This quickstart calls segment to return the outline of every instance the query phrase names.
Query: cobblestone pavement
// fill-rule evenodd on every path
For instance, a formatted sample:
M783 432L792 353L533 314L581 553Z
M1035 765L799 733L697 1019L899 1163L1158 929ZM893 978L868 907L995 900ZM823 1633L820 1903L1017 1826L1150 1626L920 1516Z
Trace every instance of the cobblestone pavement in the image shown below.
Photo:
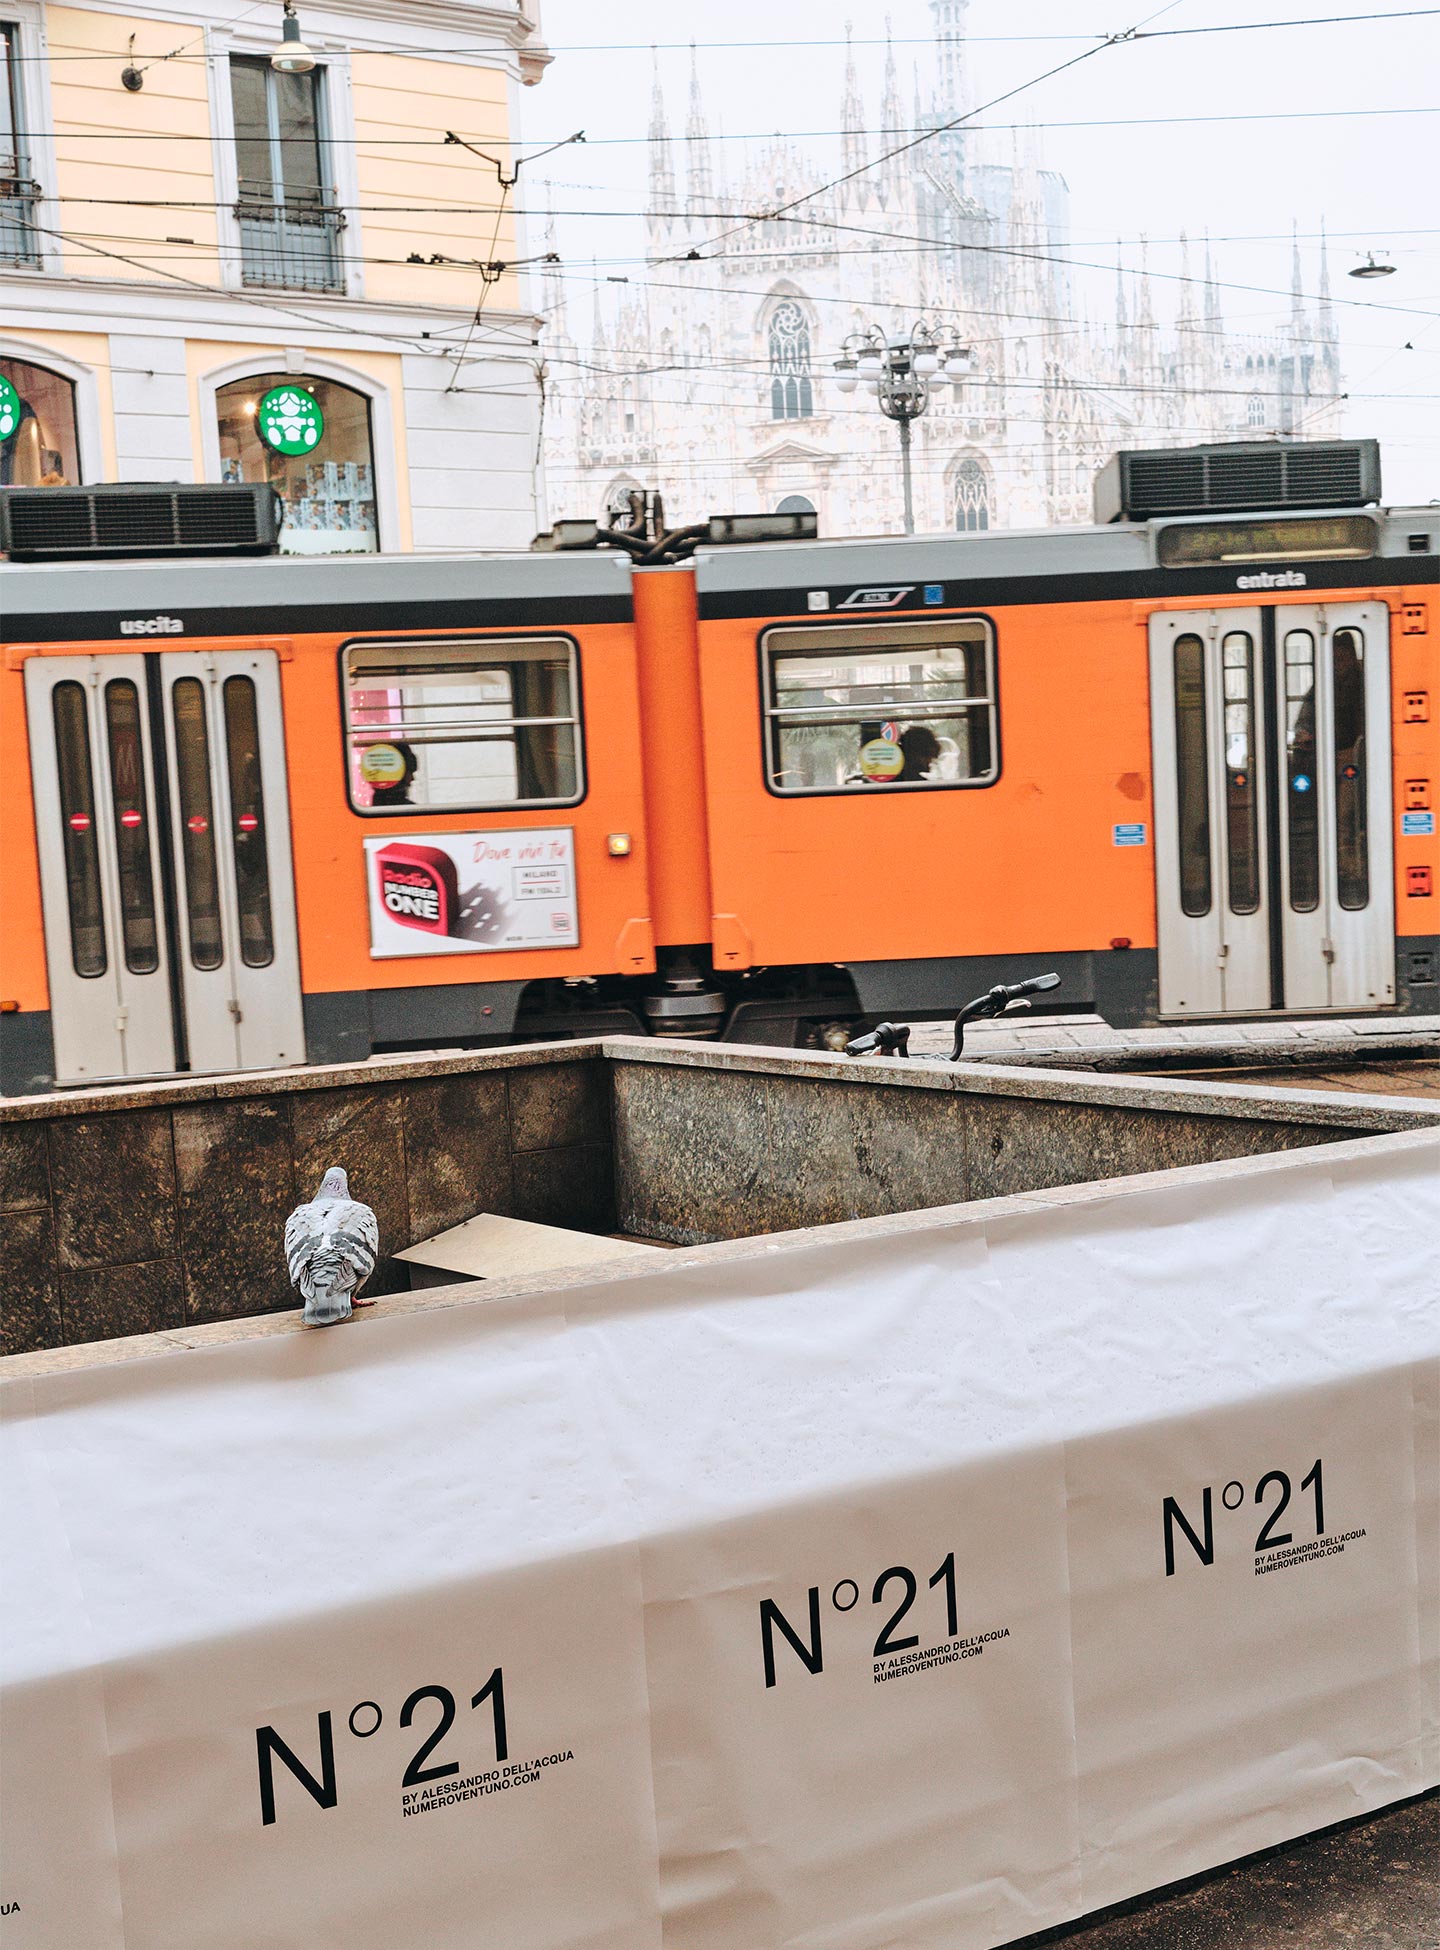
M1440 1801L1434 1793L1248 1860L1165 1895L1131 1904L1101 1920L1023 1939L1023 1950L1053 1945L1058 1950L1436 1950L1440 1943Z

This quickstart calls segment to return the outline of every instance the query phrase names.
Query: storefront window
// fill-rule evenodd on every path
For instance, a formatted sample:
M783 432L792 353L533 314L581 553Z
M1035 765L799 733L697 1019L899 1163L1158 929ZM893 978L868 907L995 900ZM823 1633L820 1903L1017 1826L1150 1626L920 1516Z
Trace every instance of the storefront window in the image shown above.
M216 393L222 479L228 482L268 482L278 489L285 504L280 551L295 554L374 552L379 548L369 401L362 393L331 380L269 372L226 385Z
M42 366L14 358L0 357L0 486L74 485L80 482L74 383Z

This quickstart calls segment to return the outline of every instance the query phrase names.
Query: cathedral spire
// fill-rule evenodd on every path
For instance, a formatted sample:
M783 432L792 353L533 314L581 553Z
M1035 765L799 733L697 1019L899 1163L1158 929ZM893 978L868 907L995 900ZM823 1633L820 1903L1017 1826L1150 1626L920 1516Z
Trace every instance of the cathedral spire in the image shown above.
M903 140L902 129L903 115L890 19L886 18L886 59L882 115L883 147L886 152L896 149ZM901 194L909 172L905 158L898 157L885 165L883 173L886 187L893 198Z
M936 51L936 84L934 106L935 121L942 125L953 121L964 114L968 108L964 58L965 17L970 0L929 0Z
M864 103L860 91L853 51L853 25L846 21L846 50L845 85L841 119L843 168L846 174L863 169L866 159Z
M1141 235L1141 256L1135 329L1136 367L1133 377L1143 390L1136 398L1137 418L1152 421L1160 416L1161 402L1157 395L1163 378L1158 347L1158 333L1148 267L1148 236Z
M882 112L882 126L887 142L889 148L900 135L902 114L899 91L898 72L894 49L891 21L888 15L886 21L886 55Z
M1117 330L1122 334L1128 329L1128 313L1121 241L1117 239L1116 249L1117 253L1115 303L1115 316Z
M691 206L709 207L714 201L714 185L708 131L701 94L695 48L692 42L689 105L686 127L686 162L688 199Z
M1213 269L1210 241L1207 229L1205 241L1205 285L1204 316L1209 338L1210 350L1218 359L1221 352L1224 327L1220 304L1219 288Z
M1186 386L1202 368L1205 350L1196 291L1190 268L1190 250L1187 232L1182 229L1180 236L1181 255L1180 288L1177 315L1177 365Z
M1322 343L1328 347L1334 347L1338 338L1332 302L1328 256L1328 242L1324 220L1322 217L1318 319L1319 331Z
M544 230L545 258L557 260L545 263L541 280L545 341L551 346L566 342L569 337L565 287L558 258L558 249L551 189L546 185L546 220Z
M1305 330L1303 286L1301 262L1298 238L1298 224L1292 219L1291 328L1297 337L1303 337Z
M654 63L651 116L649 128L649 170L650 212L652 219L658 216L669 217L675 213L675 181L672 155L657 52L651 52Z

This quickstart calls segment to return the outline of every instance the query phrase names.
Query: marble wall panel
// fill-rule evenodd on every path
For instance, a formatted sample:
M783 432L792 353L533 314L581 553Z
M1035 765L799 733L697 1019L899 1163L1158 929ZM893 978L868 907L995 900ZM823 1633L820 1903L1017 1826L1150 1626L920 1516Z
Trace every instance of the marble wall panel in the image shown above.
M50 1127L50 1158L59 1263L65 1269L156 1260L176 1252L176 1181L169 1112L158 1109L54 1120Z
M997 1197L1297 1147L1355 1135L1345 1128L1186 1114L1126 1107L975 1095L968 1099L969 1197Z
M0 1213L47 1206L51 1197L45 1124L37 1123L0 1125Z
M179 1181L185 1280L185 1317L189 1322L230 1318L295 1305L283 1251L284 1223L297 1202L289 1098L282 1096L272 1100L242 1098L179 1106L174 1113L175 1152Z
M408 1083L405 1095L405 1149L409 1207L409 1244L429 1237L483 1211L511 1216L514 1206L505 1074L480 1072Z
M588 1145L517 1154L514 1160L515 1217L535 1223L554 1225L574 1230L608 1232L618 1230L612 1152L607 1145Z
M508 1080L512 1144L518 1153L609 1141L610 1131L609 1086L602 1063L595 1061L509 1071Z
M869 1085L817 1087L801 1079L771 1078L768 1093L767 1181L760 1208L765 1230L830 1223L961 1201L967 1195L964 1101L950 1093Z
M184 1270L178 1258L130 1265L98 1267L68 1271L63 1275L62 1302L64 1340L68 1343L84 1343L184 1326Z
M647 1063L621 1063L613 1065L614 1116L618 1229L686 1244L741 1237L767 1229L756 1216L767 1195L767 1078L737 1071L669 1070Z
M52 1216L48 1209L9 1213L0 1225L0 1356L60 1346L62 1327L59 1284Z

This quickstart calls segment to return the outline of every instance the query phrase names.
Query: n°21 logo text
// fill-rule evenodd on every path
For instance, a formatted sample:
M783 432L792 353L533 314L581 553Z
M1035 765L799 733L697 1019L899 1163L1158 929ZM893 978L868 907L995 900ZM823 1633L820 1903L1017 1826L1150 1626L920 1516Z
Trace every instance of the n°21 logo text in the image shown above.
M318 1806L327 1809L337 1806L339 1787L333 1714L328 1708L317 1715L315 1750L318 1762L318 1775L271 1724L256 1728L258 1779L262 1826L276 1822L276 1764L277 1760ZM402 1729L423 1729L432 1710L438 1712L435 1722L407 1763L400 1784L406 1790L461 1774L460 1760L430 1760L452 1732L458 1707L453 1692L441 1684L427 1684L412 1691L399 1708L398 1723ZM471 1711L488 1706L495 1764L505 1763L508 1753L503 1670L498 1666L470 1700ZM345 1719L350 1736L364 1741L378 1732L385 1718L380 1703L369 1699L356 1702Z
M1177 1536L1185 1541L1204 1567L1214 1563L1216 1547L1214 1488L1207 1484L1202 1491L1197 1514L1193 1500L1188 1514L1174 1495L1163 1498L1162 1513L1165 1576L1176 1575ZM1252 1498L1264 1514L1252 1548L1258 1554L1292 1545L1295 1532L1277 1528L1292 1506L1292 1483L1288 1472L1273 1468L1257 1479ZM1302 1495L1308 1492L1313 1500L1313 1536L1318 1539L1325 1535L1322 1459L1317 1458L1298 1486ZM1219 1498L1223 1511L1238 1512L1251 1498L1244 1484L1233 1478L1222 1487ZM1291 1522L1303 1521L1303 1514L1289 1518Z

